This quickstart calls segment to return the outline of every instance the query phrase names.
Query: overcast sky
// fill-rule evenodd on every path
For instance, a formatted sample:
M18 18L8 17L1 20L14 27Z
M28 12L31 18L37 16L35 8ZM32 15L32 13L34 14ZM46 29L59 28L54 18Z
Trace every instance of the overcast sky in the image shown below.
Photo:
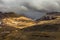
M23 14L27 16L28 17L35 19L38 19L46 14L46 12L52 12L53 11L60 12L60 0L0 0L0 11L6 12L10 12L11 11L15 12L19 14Z

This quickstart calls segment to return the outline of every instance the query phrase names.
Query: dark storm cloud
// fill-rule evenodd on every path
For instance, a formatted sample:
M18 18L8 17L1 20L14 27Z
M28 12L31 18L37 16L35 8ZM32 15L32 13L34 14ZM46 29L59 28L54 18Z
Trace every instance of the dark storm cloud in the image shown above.
M7 12L8 12L12 11L17 13L18 14L23 14L28 17L35 19L38 19L46 14L46 12L52 12L53 11L60 12L60 0L0 0L0 8L1 10L0 11Z
M2 0L0 0L0 4L3 4Z
M48 11L60 11L60 1L58 0L0 0L0 5L1 3L4 7L12 9L13 8L19 8L24 9L21 7L24 7L26 9L30 9L34 10L45 11L43 10Z

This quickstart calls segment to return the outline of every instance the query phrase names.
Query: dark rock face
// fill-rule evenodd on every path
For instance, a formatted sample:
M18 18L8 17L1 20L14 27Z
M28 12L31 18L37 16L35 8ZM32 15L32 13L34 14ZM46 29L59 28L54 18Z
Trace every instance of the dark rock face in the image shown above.
M59 16L60 14L60 12L50 12L46 14L49 15L54 15Z
M43 20L53 20L57 18L56 16L60 16L60 12L48 12L50 13L46 13L46 15L42 17L41 18L36 20L36 21Z
M45 20L53 20L57 18L57 17L52 16L48 15L50 16L44 16L41 18L36 20L36 21Z

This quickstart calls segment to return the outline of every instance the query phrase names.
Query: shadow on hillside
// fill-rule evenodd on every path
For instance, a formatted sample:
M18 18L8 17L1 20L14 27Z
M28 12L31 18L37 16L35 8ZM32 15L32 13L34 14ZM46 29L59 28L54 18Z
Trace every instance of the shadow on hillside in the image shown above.
M2 19L12 17L13 18L22 16L23 15L18 15L13 12L4 12L6 13L0 12L0 19Z
M41 30L43 30L44 32L48 29L49 30L51 30L51 29L49 29L46 25L46 28L39 25L37 26L33 26L29 28L26 28L22 30L18 28L11 27L9 26L3 25L1 29L0 27L0 40L54 40L56 38L53 36L51 36L47 33L40 33L43 32ZM54 28L54 27L52 29L55 28L53 29L56 30L58 29L55 29L57 27ZM25 31L29 31L30 32L25 32ZM39 29L40 29L41 29L40 31ZM36 30L37 32L35 32ZM41 28L39 28L39 27L40 27ZM34 29L33 30L33 28L34 28ZM45 29L43 29L43 28L44 28ZM30 30L27 30L28 29ZM38 32L38 31L39 31L40 32Z
M37 25L26 28L23 29L23 31L41 31L39 32L46 31L53 32L60 31L59 28L60 30L60 24L54 24L52 25Z

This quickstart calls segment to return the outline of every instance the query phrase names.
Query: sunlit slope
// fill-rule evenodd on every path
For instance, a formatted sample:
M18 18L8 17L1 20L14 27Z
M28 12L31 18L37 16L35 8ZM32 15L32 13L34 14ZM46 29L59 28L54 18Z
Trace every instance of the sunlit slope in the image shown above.
M10 13L12 14L6 14L5 13L6 17L2 19L2 20L5 25L14 27L22 29L25 28L35 25L46 25L51 24L49 25L54 24L60 24L60 15L59 17L58 15L56 19L47 20L43 20L39 21L41 20L37 21L34 21L31 19L22 15L18 15L14 14Z
M60 24L60 16L59 17L58 15L56 19L48 20L39 21L38 24L42 25L45 24L51 24L49 25L54 24Z
M21 28L19 29L23 28L37 24L33 21L33 20L24 16L19 15L21 16L17 17L12 17L12 16L2 19L3 23L8 26L12 26L17 28ZM16 14L12 15L15 16L15 15ZM7 16L9 16L8 14Z
M31 19L21 15L11 14L3 14L5 15L1 16L5 18L2 18L2 22L4 23L1 23L5 25L0 25L0 40L60 40L60 16L56 16L58 17L55 19L50 20L46 20L42 21L44 20L34 21Z

